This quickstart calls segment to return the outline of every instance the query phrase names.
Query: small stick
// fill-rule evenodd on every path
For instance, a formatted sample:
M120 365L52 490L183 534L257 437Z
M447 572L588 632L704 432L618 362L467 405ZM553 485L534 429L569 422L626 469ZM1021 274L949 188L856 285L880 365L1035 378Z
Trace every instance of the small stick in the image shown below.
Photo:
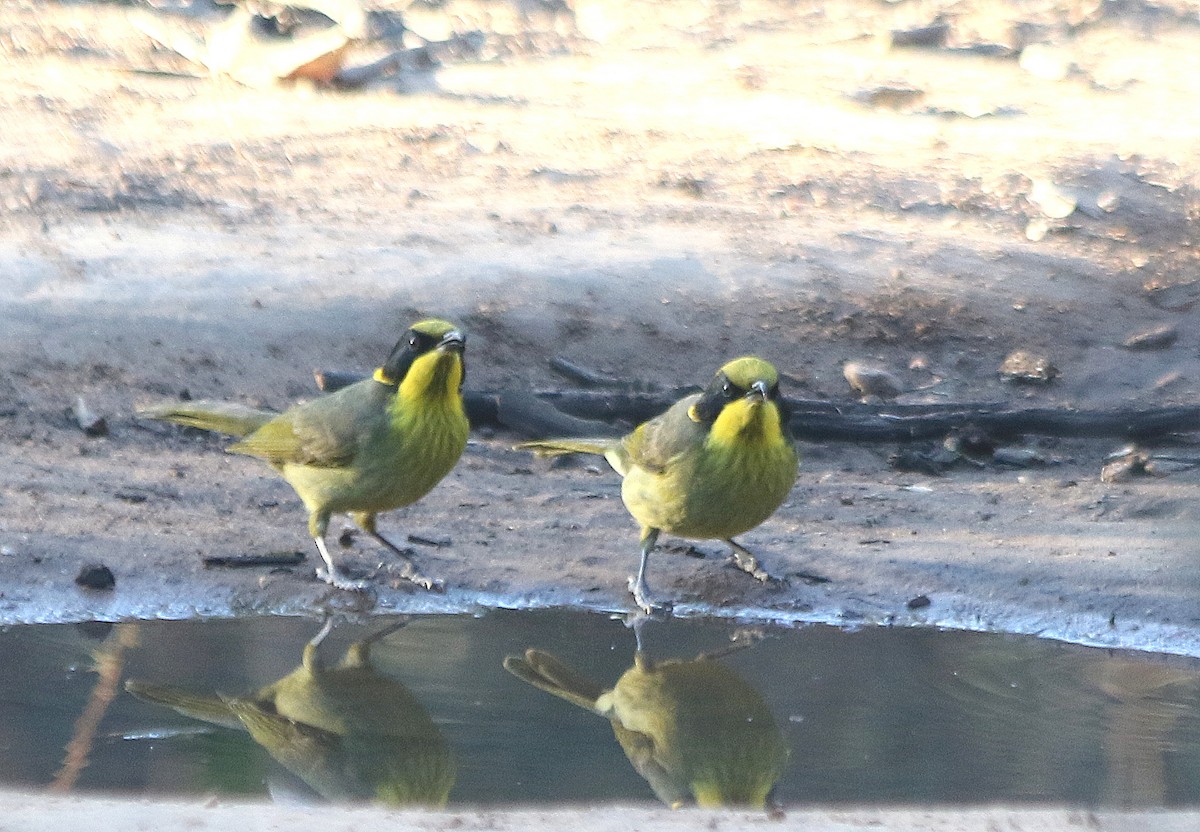
M84 709L76 721L71 739L67 744L65 758L61 766L47 790L58 794L70 792L87 766L99 726L110 705L117 695L126 652L139 644L139 628L137 624L117 625L114 640L96 651L95 655L97 679Z
M615 387L622 386L622 382L612 377L585 367L560 356L556 356L549 360L550 369L569 380L588 387Z
M218 567L237 568L267 566L294 566L303 563L306 556L300 552L289 552L261 555L205 556L202 561L205 567Z

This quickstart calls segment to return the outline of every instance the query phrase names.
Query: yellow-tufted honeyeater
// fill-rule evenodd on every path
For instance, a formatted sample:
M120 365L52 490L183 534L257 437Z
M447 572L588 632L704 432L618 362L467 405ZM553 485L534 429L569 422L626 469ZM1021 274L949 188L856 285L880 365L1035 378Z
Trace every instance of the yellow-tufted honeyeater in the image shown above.
M404 578L431 589L435 583L419 573L408 555L376 531L376 514L405 506L421 498L453 468L465 448L469 430L461 395L464 372L464 335L448 321L424 320L411 326L372 377L315 400L294 406L281 414L233 404L205 401L164 404L140 410L140 415L241 437L227 451L263 458L293 487L308 511L308 529L325 563L323 578L342 588L360 588L363 584L346 579L335 566L323 539L332 513L348 512L358 526L405 561Z
M253 739L324 798L334 801L373 800L392 805L444 806L456 778L456 765L444 738L424 707L403 684L380 674L370 665L370 646L406 623L402 620L350 646L340 664L328 668L319 659L318 646L331 629L331 621L305 646L302 664L286 676L250 695L238 697L201 693L130 679L125 688L141 700L168 707L194 719L248 732Z
M610 720L617 740L638 773L647 780L658 798L673 809L692 803L705 807L742 805L764 807L790 756L784 738L760 693L720 661L703 656L690 660L673 659L654 663L639 650L632 665L609 691L572 669L552 654L530 648L523 657L508 656L503 666L520 680Z
M629 580L636 603L648 612L656 607L646 580L647 561L661 531L686 538L723 540L733 548L736 565L763 581L768 577L752 554L732 538L761 524L783 502L796 480L798 459L779 392L777 371L769 362L755 357L742 357L726 363L703 392L686 397L620 439L551 439L523 443L517 447L530 448L542 456L576 452L603 455L623 479L621 493L624 504L641 527L641 559L637 577Z

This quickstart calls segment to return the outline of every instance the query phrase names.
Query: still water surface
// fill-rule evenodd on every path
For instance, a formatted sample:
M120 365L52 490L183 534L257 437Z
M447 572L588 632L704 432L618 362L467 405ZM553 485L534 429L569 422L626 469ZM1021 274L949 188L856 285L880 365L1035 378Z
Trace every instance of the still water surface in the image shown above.
M719 799L722 779L743 777L743 793L771 785L782 804L857 802L917 803L1046 802L1116 806L1200 804L1200 663L1005 636L906 629L843 630L818 626L772 631L752 646L699 664L697 654L725 649L735 624L687 621L651 622L642 630L645 663L601 702L623 708L624 727L534 687L504 669L504 659L537 647L596 683L590 697L609 689L635 664L635 635L619 621L585 612L540 611L418 618L370 645L370 665L315 678L297 667L320 622L292 619L12 627L0 637L0 785L164 795L231 794L297 800L373 795L398 802L485 804L672 800L704 792ZM353 643L383 629L391 619L337 626L316 651L326 668L335 666ZM130 683L148 699L175 696L194 716L130 695ZM655 733L672 748L649 753L645 737Z

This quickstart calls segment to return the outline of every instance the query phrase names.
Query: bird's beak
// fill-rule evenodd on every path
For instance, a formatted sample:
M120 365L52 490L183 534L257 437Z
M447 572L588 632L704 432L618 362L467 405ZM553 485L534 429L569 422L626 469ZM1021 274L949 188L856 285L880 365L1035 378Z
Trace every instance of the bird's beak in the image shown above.
M438 345L437 350L444 352L455 352L460 353L464 352L466 335L458 330L451 330L444 335Z
M766 382L762 380L758 380L752 384L747 394L747 398L758 401L767 401L769 394L769 388Z

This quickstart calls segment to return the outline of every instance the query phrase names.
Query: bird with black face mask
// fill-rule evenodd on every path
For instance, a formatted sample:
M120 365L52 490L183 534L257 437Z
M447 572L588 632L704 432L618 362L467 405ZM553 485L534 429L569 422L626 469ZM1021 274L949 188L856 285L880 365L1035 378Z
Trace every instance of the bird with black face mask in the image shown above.
M426 710L405 685L378 672L371 664L370 647L408 622L402 619L349 646L341 663L325 665L317 650L332 628L332 620L305 646L301 665L287 675L249 695L237 696L193 692L181 688L132 679L126 681L126 689L141 700L170 708L190 718L249 733L251 738L322 797L331 801L375 801L394 806L444 806L456 779L456 765L448 745Z
M604 688L547 652L529 648L522 656L508 656L503 667L526 683L610 720L614 735L636 771L647 781L658 798L673 809L692 804L704 807L735 806L766 807L790 757L783 735L761 694L726 665L709 656L654 662L639 648L634 663L609 690Z
M623 479L621 492L624 505L641 527L641 559L638 574L629 581L636 604L648 612L668 605L654 602L646 577L648 557L662 531L686 538L723 540L733 548L735 565L763 581L768 577L752 554L732 538L756 527L772 514L789 494L797 476L798 458L779 391L777 373L773 365L757 357L741 357L723 365L705 391L683 398L663 413L618 439L546 439L517 445L547 456L569 453L602 454Z
M454 467L466 446L469 428L460 393L465 373L463 334L449 322L430 319L413 324L371 378L279 413L228 403L205 401L169 403L141 409L139 415L240 437L227 451L258 457L268 462L294 489L308 510L308 529L325 564L322 576L333 585L354 590L365 584L345 578L336 567L323 539L332 513L347 512L362 529L405 561L402 577L430 589L436 584L419 572L407 553L383 537L376 529L376 514L411 504L426 494Z

